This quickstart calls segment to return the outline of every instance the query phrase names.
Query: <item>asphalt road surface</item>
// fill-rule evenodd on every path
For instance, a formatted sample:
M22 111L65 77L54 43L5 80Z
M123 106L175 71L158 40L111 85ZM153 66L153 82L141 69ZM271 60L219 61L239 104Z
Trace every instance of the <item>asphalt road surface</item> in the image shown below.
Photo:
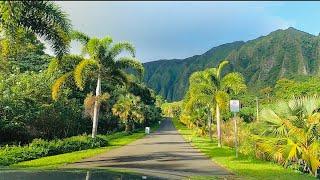
M183 138L175 128L171 120L167 119L162 122L159 129L155 132L141 139L122 147L114 149L94 157L85 159L76 163L67 165L68 168L108 168L127 169L144 173L156 175L170 179L180 179L189 176L215 176L223 178L228 177L232 179L232 175L229 171L213 162L198 150L194 148L187 142Z

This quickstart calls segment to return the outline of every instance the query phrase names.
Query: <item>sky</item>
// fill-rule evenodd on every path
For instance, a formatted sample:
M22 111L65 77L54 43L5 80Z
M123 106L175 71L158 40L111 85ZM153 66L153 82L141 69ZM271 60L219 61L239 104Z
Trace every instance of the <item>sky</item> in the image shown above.
M210 2L206 1L202 2L167 2L148 2L144 1L136 2L129 1L115 2L101 1L89 2L61 1L56 3L68 14L72 22L74 29L84 32L90 36L103 37L108 35L112 37L115 42L122 41L130 41L136 48L136 57L143 62L152 61L162 59L181 59L195 55L201 54L214 47L222 44L240 40L245 41L257 38L278 29L284 29L291 27L316 35L320 33L320 2ZM72 43L71 53L80 53L80 45L76 43Z

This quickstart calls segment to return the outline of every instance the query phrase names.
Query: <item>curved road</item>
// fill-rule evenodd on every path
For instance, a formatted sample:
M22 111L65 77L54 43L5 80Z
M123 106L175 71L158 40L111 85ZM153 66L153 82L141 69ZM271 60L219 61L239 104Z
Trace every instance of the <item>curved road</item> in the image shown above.
M151 134L128 145L111 150L103 154L77 162L73 164L67 165L67 167L71 168L124 168L138 171L147 174L160 176L172 179L180 179L189 176L223 176L221 177L233 176L230 172L211 161L211 160L189 144L183 138L175 128L173 124L170 120L164 120L161 124L157 132Z

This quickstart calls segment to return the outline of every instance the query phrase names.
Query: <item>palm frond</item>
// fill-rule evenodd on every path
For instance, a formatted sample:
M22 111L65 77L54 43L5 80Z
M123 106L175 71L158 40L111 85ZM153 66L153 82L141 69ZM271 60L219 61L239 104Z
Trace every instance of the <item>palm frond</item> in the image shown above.
M235 95L240 94L238 93L246 91L247 87L246 86L245 81L243 77L240 73L230 73L228 74L222 78L221 82L221 86L225 89L229 89L233 91Z
M119 58L115 63L116 67L120 68L120 69L124 68L128 68L136 70L139 74L139 75L143 75L144 69L144 68L141 62L139 62L139 60L135 58L131 57L123 57Z
M113 41L113 40L110 36L106 36L100 40L102 46L103 45L106 49Z
M70 38L69 33L71 29L71 22L68 18L66 13L62 11L60 7L53 2L45 1L23 1L19 2L11 2L14 3L12 7L18 6L20 8L13 8L9 10L13 13L9 13L14 17L6 16L7 20L3 19L2 18L2 23L6 24L7 21L13 20L14 23L8 23L11 27L15 25L22 27L37 34L38 35L44 37L45 40L49 41L57 56L59 60L62 56L62 55L67 53L69 48Z
M225 110L227 109L229 104L228 104L230 99L229 95L226 92L222 91L217 91L215 94L215 100L217 104L218 104L221 109Z
M85 53L88 53L90 57L91 58L95 60L100 59L100 57L101 57L103 53L101 53L101 51L103 48L100 43L100 40L97 38L91 38L88 42L86 46L85 47Z
M81 61L76 67L74 71L74 79L76 83L76 86L82 90L83 90L84 82L84 75L83 73L85 69L91 66L99 67L99 63L98 65L97 61L90 59L85 59Z
M119 69L116 69L112 70L111 76L109 73L108 76L106 76L108 79L116 83L117 84L128 84L130 81L128 75L126 73Z
M47 74L51 74L56 71L58 70L58 66L59 66L58 60L54 58L54 59L51 60L46 71L47 71Z
M84 46L86 46L90 39L91 38L87 35L79 31L73 30L71 33L71 39L74 40L78 41Z
M133 45L131 43L127 42L120 42L115 44L110 48L109 52L109 56L112 58L114 58L123 52L126 51L129 53L130 53L131 56L135 57L135 49Z
M55 81L53 85L52 86L51 92L52 98L52 99L56 101L59 97L59 93L61 88L67 80L71 75L71 72L67 73L63 75Z
M220 63L218 66L217 70L217 74L216 75L218 79L221 79L223 69L229 64L229 61L224 60L221 62Z

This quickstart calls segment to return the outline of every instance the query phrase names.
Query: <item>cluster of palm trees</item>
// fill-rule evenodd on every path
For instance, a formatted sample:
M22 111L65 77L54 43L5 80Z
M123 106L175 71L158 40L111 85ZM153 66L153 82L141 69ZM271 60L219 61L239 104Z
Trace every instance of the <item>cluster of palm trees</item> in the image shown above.
M220 148L222 143L221 130L221 110L225 110L228 108L230 97L234 97L238 94L246 90L245 80L241 74L234 72L223 75L223 71L227 64L228 66L228 61L222 61L217 68L209 68L203 71L194 72L189 79L189 88L184 99L182 110L183 109L181 117L189 117L189 121L196 124L198 127L200 123L202 127L206 127L206 123L204 119L208 118L209 132L211 138L212 138L211 127L211 116L215 116L216 123L217 127L217 133L218 145Z
M113 43L112 38L107 36L103 38L90 37L80 32L72 30L71 22L63 11L54 2L44 1L4 1L0 3L0 18L1 26L7 36L14 37L17 29L21 28L28 32L32 32L48 41L56 54L56 59L51 62L50 70L58 70L64 73L61 77L57 79L52 87L52 98L56 101L59 97L60 89L67 83L74 81L75 85L82 91L85 85L86 80L92 79L96 79L96 85L94 103L92 118L93 121L92 134L93 139L96 135L97 131L100 103L99 99L102 95L101 82L115 82L119 84L128 84L130 80L125 69L135 70L141 76L143 72L143 66L135 57L135 49L132 44L125 42ZM78 40L83 46L82 51L82 55L70 55L68 52L71 40ZM77 64L66 67L60 65L67 64L72 61ZM129 52L129 56L119 56L125 51Z

